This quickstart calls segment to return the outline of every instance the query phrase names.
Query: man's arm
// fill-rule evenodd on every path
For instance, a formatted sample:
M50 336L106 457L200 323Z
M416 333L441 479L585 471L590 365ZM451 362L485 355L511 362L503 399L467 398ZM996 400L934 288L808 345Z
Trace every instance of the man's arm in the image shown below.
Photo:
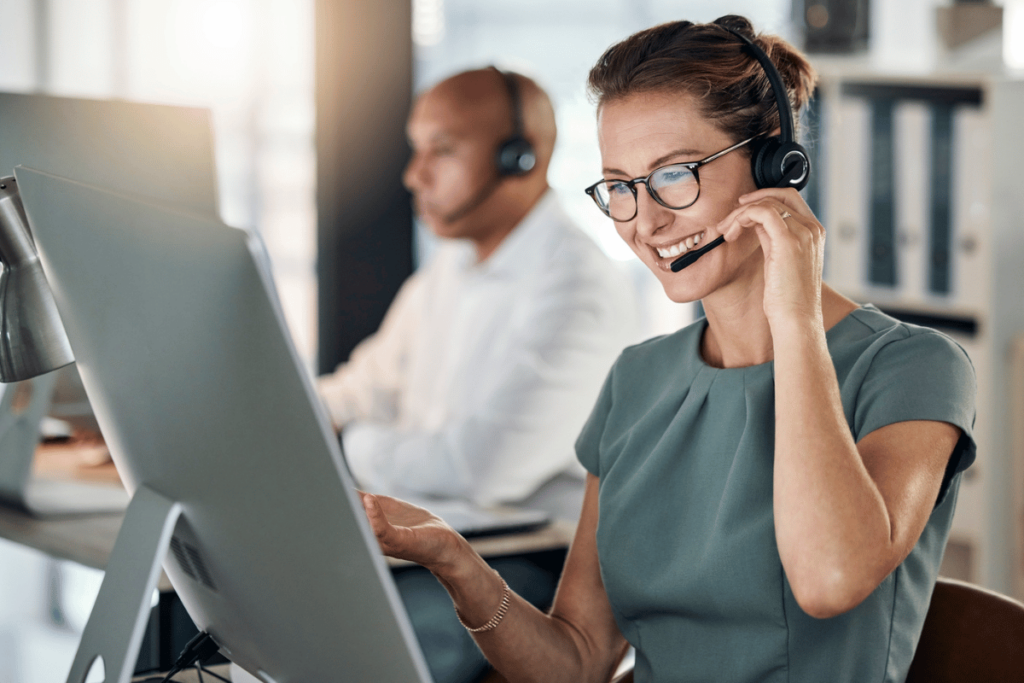
M388 310L377 332L361 342L353 351L348 361L342 364L331 374L317 378L317 390L328 411L335 429L339 430L353 420L369 420L384 421L394 419L409 342L414 336L422 306L423 279L414 273L402 286Z
M626 292L612 293L592 282L551 274L552 284L543 288L525 324L517 325L507 356L484 378L462 378L466 381L486 381L491 387L471 409L436 431L412 431L374 422L355 422L346 428L343 435L346 457L356 479L370 490L401 495L431 495L463 497L485 504L523 499L552 476L570 467L573 461L573 442L591 408L604 377L623 345L634 340L634 314Z

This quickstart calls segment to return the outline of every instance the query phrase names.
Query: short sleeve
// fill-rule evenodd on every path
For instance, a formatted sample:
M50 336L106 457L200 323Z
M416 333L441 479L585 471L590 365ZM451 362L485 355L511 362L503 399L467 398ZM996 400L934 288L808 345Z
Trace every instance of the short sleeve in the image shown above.
M613 389L615 369L614 364L603 384L594 407L583 427L576 441L575 446L577 458L586 470L596 476L600 476L600 448L607 420L613 404Z
M975 413L976 380L973 366L965 351L950 338L935 331L917 328L908 335L885 343L874 356L858 393L853 415L853 433L857 441L879 428L899 422L915 420L932 420L950 423L962 430L962 437L951 455L940 501L952 476L970 466L976 458L976 445L973 436Z

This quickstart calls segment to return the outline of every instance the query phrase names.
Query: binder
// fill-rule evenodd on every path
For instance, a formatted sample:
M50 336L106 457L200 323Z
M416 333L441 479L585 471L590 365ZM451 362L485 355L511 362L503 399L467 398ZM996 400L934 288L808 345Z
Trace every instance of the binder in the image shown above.
M926 298L928 213L929 193L927 166L930 153L930 140L929 135L930 109L920 101L904 100L897 104L894 115L895 213L897 257L896 262L896 281L901 299L920 303Z
M824 145L821 143L823 123L825 116L824 107L826 102L817 91L805 108L800 123L804 130L804 146L807 150L812 171L807 185L803 192L804 198L812 212L821 219L826 209L823 205L824 196L823 179L824 175L821 171L825 155ZM828 245L826 240L826 250Z
M952 206L953 225L952 236L952 299L958 309L982 310L989 299L991 290L991 251L989 247L991 218L993 180L992 176L993 160L991 117L979 107L963 106L957 108L954 117L954 136L952 172L953 201Z
M876 98L869 101L871 121L869 195L869 218L870 224L867 279L870 285L892 287L896 285L895 183L894 142L894 120L895 100L887 98Z
M929 218L929 253L928 286L931 293L941 295L949 295L952 287L952 205L953 197L952 168L953 142L953 106L948 103L936 103L932 105L930 132L931 142L931 154L929 166L930 197Z
M824 170L827 159L823 141L825 133L825 123L827 114L824 110L825 100L820 91L815 91L814 95L803 110L800 125L805 132L803 136L804 146L807 151L811 169L811 174L807 185L802 192L804 199L813 214L828 228L827 211L824 201L826 195ZM824 249L823 279L828 279L830 262L829 253L832 247L832 241L826 238Z
M865 100L857 97L839 97L836 106L827 111L827 144L829 151L825 183L827 183L826 193L831 199L825 224L828 248L827 282L838 290L854 296L863 290L866 259L865 247L868 224L867 218L869 165L870 113Z

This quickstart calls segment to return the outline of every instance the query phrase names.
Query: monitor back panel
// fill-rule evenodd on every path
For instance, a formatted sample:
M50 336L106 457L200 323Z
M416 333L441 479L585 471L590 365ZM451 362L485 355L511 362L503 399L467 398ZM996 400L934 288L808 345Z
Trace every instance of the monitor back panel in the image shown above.
M263 670L277 681L428 681L429 676L401 603L342 462L337 441L283 323L270 279L247 232L27 169L16 173L43 263L69 337L85 387L120 474L130 491L143 484L184 506L164 568L197 626L211 632L232 660L251 671Z
M21 165L123 192L186 208L192 212L215 217L219 215L212 126L209 111L205 109L122 101L73 98L36 94L0 93L0 177L12 175L14 167Z

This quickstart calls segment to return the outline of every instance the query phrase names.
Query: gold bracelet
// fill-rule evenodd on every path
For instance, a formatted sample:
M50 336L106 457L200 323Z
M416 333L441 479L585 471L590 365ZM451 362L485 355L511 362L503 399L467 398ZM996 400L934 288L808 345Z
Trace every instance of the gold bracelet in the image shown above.
M478 633L490 631L497 627L509 610L511 603L511 592L507 583L502 577L501 579L503 588L502 599L497 611L492 618L480 627L474 628L467 625L463 620L456 606L455 612L460 624L471 633Z

